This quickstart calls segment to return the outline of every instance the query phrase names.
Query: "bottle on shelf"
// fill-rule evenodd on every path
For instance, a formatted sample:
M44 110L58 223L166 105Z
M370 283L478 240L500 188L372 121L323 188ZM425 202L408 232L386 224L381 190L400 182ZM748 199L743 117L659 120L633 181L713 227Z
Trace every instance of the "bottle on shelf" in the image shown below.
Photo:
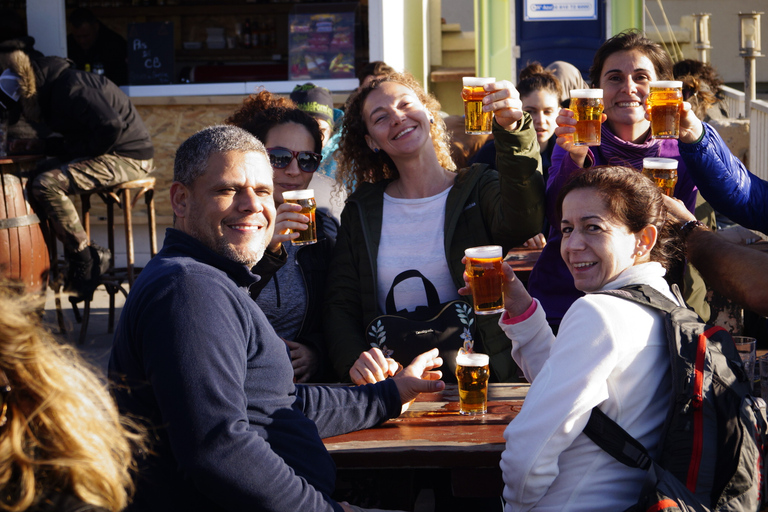
M244 21L242 36L243 34L243 46L247 48L252 48L252 32L250 19L246 17L245 23Z

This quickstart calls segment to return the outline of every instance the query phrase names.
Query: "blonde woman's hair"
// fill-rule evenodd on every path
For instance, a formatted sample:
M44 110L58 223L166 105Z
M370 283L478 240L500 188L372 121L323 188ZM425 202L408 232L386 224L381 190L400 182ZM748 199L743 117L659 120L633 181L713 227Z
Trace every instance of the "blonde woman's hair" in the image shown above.
M12 285L0 282L0 368L10 384L10 391L5 398L7 422L0 429L0 511L23 511L54 489L77 496L82 501L114 512L126 507L133 489L132 473L135 469L134 450L144 449L143 438L137 426L120 416L116 406L98 375L70 346L58 342L41 324L38 299L15 292Z
M400 84L412 90L427 110L434 121L431 125L430 133L440 166L454 172L456 166L450 155L450 137L440 113L440 104L434 96L427 94L416 79L407 73L393 73L373 80L370 84L351 96L347 101L339 146L336 155L337 167L336 178L338 187L345 187L350 194L363 182L375 183L385 179L394 179L399 177L398 170L389 156L383 151L373 152L367 144L364 136L369 133L363 116L363 108L368 95L383 83L392 82Z

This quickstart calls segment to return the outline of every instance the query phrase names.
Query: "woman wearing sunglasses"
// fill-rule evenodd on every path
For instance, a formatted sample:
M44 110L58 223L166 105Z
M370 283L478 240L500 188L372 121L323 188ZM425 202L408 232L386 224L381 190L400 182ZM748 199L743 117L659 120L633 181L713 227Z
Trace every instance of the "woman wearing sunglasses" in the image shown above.
M274 173L274 199L277 206L277 213L274 234L265 255L252 271L266 278L260 282L266 282L260 291L251 287L251 293L276 331L289 346L296 382L327 382L333 379L327 359L323 337L321 306L327 272L338 228L336 220L319 208L315 214L318 243L295 247L290 241L299 237L299 232L307 229L308 218L299 213L301 206L284 202L282 192L307 189L311 180L321 161L322 138L316 119L296 107L291 100L262 91L248 97L240 108L226 121L249 131L266 145Z
M493 131L497 150L497 171L482 163L457 171L449 153L448 135L439 112L440 106L411 75L395 73L374 80L348 100L337 158L337 181L352 192L343 211L340 232L329 277L324 307L330 356L338 375L357 383L383 380L394 368L379 349L372 348L365 331L370 320L384 313L386 296L396 276L405 270L417 269L436 287L441 303L460 298L456 290L463 282L462 254L467 247L500 244L505 251L539 233L543 219L544 186L536 134L530 115L523 112L518 92L508 80L485 85L484 111L494 111ZM499 328L497 316L478 317L474 340L475 351L490 354L492 379L496 381L516 381L518 371L510 355L509 342ZM396 307L411 310L425 303L422 282L410 278L397 286Z

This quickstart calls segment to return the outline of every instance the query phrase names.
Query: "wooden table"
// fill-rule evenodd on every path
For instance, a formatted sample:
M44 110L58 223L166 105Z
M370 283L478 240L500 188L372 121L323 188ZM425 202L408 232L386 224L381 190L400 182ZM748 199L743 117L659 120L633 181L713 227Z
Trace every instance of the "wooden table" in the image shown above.
M467 416L459 414L458 394L456 384L448 384L442 393L422 394L404 414L377 427L325 439L324 443L339 469L369 469L400 468L421 469L438 468L450 470L454 496L499 496L503 487L499 465L500 457L505 445L503 437L504 429L519 412L528 389L529 384L491 384L489 388L488 411L485 415Z
M514 247L506 255L505 260L512 268L520 279L526 284L531 271L542 252L542 249L536 249L521 247Z

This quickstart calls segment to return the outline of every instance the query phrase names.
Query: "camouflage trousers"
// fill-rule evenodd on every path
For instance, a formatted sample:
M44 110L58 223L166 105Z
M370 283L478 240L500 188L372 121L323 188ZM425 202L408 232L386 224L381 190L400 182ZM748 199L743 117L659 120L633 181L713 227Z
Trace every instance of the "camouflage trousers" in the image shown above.
M93 158L77 159L64 164L52 159L42 162L30 186L30 191L39 211L44 214L51 223L56 236L62 242L66 254L71 254L84 249L90 244L76 208L69 196L82 194L88 191L127 181L144 178L153 168L153 160L137 160L112 154L106 154Z

